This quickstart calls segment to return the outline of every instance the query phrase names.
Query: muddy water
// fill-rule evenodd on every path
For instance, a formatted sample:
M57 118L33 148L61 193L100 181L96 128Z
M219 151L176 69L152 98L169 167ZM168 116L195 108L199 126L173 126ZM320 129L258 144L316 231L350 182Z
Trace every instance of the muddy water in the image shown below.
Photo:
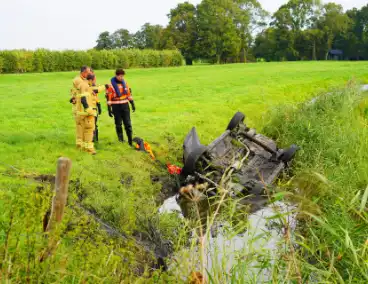
M206 249L203 258L197 244L178 252L171 259L172 264L170 270L180 279L185 280L188 275L193 271L202 271L201 264L205 263L206 270L215 278L219 279L225 275L231 275L238 279L243 278L244 282L256 278L259 283L270 280L272 273L270 268L274 264L274 260L280 258L280 253L285 251L286 247L285 240L285 228L290 228L291 236L296 227L296 217L294 212L295 206L290 205L282 202L276 202L253 213L248 216L248 225L242 233L238 234L234 232L229 224L221 224L206 237L205 244ZM182 216L179 205L176 201L176 195L166 200L160 209L160 213L180 214ZM261 268L263 263L269 263L266 267ZM281 215L284 217L274 218ZM194 243L196 238L193 238Z

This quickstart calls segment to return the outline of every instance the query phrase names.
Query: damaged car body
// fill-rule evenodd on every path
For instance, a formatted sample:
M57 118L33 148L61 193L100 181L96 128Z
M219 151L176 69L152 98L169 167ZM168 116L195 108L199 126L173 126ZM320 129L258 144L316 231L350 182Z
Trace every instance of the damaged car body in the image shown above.
M244 123L245 115L239 111L232 118L227 127L225 132L208 146L201 144L197 133L194 126L186 137L183 146L183 158L184 166L181 173L182 186L205 182L209 184L212 189L206 192L209 196L217 194L217 190L223 182L224 175L231 176L230 181L226 183L226 188L231 196L236 197L243 196L243 203L259 207L263 206L267 201L265 189L272 184L290 164L299 148L295 144L287 149L279 149L273 140L263 135L257 133L255 129L250 128Z

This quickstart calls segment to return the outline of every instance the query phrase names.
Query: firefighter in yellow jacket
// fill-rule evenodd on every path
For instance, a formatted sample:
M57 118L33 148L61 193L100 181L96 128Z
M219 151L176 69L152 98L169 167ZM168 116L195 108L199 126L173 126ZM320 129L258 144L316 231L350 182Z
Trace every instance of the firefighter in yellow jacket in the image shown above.
M88 82L87 80L87 84L83 83L80 88L80 93L76 97L76 112L77 134L82 138L82 144L81 149L91 154L96 154L96 151L94 147L93 138L95 128L96 118L98 111L97 102L96 98L97 94L105 89L105 86L89 86Z
M72 103L72 111L76 124L76 145L78 149L82 149L84 145L83 144L83 135L82 131L80 127L78 127L77 110L77 96L82 94L82 88L84 91L88 91L88 84L87 77L91 72L90 68L87 66L83 66L81 69L80 74L74 78L73 82L73 86L71 90L71 96L70 103Z
M92 73L87 76L88 83L91 90L92 90L92 95L91 100L92 106L91 106L95 111L96 109L97 114L95 118L95 128L93 136L93 142L95 143L99 141L98 124L97 126L98 117L102 112L101 105L99 100L98 93L104 90L106 88L104 87L97 87L96 82L96 76Z

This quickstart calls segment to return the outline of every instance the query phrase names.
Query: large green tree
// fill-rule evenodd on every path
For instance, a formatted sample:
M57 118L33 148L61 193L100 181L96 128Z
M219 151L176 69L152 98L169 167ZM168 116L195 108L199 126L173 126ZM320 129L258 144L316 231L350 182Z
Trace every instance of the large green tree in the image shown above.
M298 55L301 60L315 60L324 58L324 35L323 31L314 28L310 28L302 31L299 33L295 40L295 48L298 52Z
M319 1L313 0L291 0L280 7L273 17L274 19L274 25L280 28L284 28L290 30L294 32L298 32L310 26L313 20L315 12L318 7Z
M356 59L368 58L368 5L360 9L355 8L344 13L342 6L332 3L321 5L319 0L290 0L279 8L270 19L257 0L202 0L200 4L196 7L188 2L181 3L168 13L169 23L165 28L159 25L144 24L140 30L133 35L126 29L119 29L111 35L107 32L101 33L97 41L96 49L131 48L148 49L179 49L186 60L187 65L191 65L194 59L198 58L207 59L212 63L245 62L246 58L262 57L268 61L277 60L317 60L326 59L330 49L340 49L344 51L345 58Z
M143 49L147 48L148 49L161 49L162 47L163 27L159 25L152 25L148 23L147 23L142 26L141 30L134 34L132 38L133 46L137 48Z
M127 29L119 29L112 34L111 37L113 48L121 49L124 48L128 48L132 46L132 36Z
M217 63L225 62L228 57L235 57L239 54L241 46L241 42L234 20L234 2L231 0L203 0L198 6L198 13L199 35L198 41L202 57L208 58Z
M238 61L241 49L247 47L247 41L249 41L250 27L252 20L252 9L260 7L259 3L254 0L204 0L197 6L197 13L199 33L198 39L200 54L204 57L209 58L217 62Z
M270 27L259 33L255 39L255 42L253 48L253 55L257 58L261 58L267 61L273 61L278 60L276 57L275 52L277 48L276 34L276 30L274 27Z
M95 48L98 50L108 49L112 49L113 47L113 42L109 32L108 31L104 31L106 32L101 33L98 38L97 40L97 44Z
M256 0L235 0L234 19L240 37L241 43L241 48L240 61L244 63L247 57L248 57L248 53L254 40L253 37L254 32L261 28L264 28L266 25L265 19L268 15L268 13L262 9L260 3Z
M348 57L352 59L368 59L368 4L359 10L355 8L346 12L351 24L347 33L345 37L340 36L340 40L337 45L344 50Z
M332 49L335 40L339 34L343 34L347 32L351 23L350 19L343 11L343 6L333 3L328 3L323 6L322 11L322 15L317 21L317 27L324 32L325 36L326 46L325 50L326 58L327 60L328 53L330 49Z
M168 16L170 20L168 26L166 30L168 39L164 45L171 43L179 49L184 57L187 65L192 65L193 59L198 58L197 50L198 28L197 20L196 15L196 7L187 2L180 4L175 8L171 10ZM169 39L173 40L170 43Z
M300 44L312 38L312 34L302 32L313 24L315 20L319 2L312 0L291 0L283 5L274 13L273 18L272 25L276 27L277 40L277 50L274 52L277 53L279 58L290 60L297 60L303 58L306 53L306 49L304 44Z

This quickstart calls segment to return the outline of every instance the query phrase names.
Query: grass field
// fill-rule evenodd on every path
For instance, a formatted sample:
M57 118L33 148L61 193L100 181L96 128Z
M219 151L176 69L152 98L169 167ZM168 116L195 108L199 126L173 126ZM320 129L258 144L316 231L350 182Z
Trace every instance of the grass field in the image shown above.
M85 194L84 205L89 206L103 218L122 231L129 233L140 226L136 223L138 214L151 214L156 205L154 201L160 191L160 186L151 184L150 174L158 171L147 156L117 142L113 121L108 117L102 94L103 113L99 120L100 142L97 146L98 154L93 157L75 150L75 128L71 113L71 106L68 101L72 78L78 73L58 73L7 75L0 75L0 119L2 123L0 134L0 174L0 186L5 189L14 188L23 183L21 177L25 175L54 174L56 158L66 156L73 160L72 180L80 179ZM239 110L247 115L247 123L259 129L268 123L269 111L278 105L293 104L304 101L333 89L343 87L349 80L354 79L359 83L368 82L368 67L367 63L333 62L299 62L293 63L239 64L234 65L128 70L127 79L132 88L137 110L132 116L134 134L143 138L152 144L158 158L164 162L169 161L180 165L181 145L186 134L192 126L196 126L203 144L208 143L222 133L232 115ZM107 83L113 75L113 71L96 71L97 81L101 84ZM120 183L129 176L133 177L131 185ZM288 136L287 142L293 138Z

